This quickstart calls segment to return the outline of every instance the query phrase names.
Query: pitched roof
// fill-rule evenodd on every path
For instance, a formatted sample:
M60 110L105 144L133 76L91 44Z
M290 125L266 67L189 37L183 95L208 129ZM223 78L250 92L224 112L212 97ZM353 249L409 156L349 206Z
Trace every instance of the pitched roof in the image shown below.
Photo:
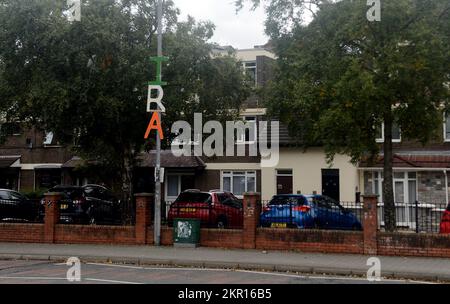
M196 156L185 156L177 157L169 150L161 151L161 167L166 168L203 168L207 166L202 160L202 159ZM156 151L151 151L147 153L141 153L137 159L139 167L148 167L153 168L156 164Z
M438 155L408 154L393 154L393 167L398 168L450 168L450 155ZM376 168L383 167L384 156L379 156L373 164L369 164L366 160L360 163L360 167L365 168Z
M0 168L8 168L18 160L22 157L18 156L0 156Z

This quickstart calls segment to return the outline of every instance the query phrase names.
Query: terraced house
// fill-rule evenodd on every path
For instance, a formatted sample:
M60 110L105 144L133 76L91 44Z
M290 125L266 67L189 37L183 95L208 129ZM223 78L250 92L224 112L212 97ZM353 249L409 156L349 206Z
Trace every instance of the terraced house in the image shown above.
M163 196L166 201L172 201L185 189L197 189L204 190L219 189L229 191L240 197L246 192L256 191L262 193L262 200L269 200L273 195L298 193L307 194L317 193L326 195L340 201L354 202L359 200L360 194L378 194L382 203L382 154L375 164L361 163L355 167L347 156L337 155L332 165L327 164L323 147L313 147L306 150L296 145L296 141L291 138L286 127L281 125L279 134L280 152L279 162L276 167L266 168L261 167L261 156L229 157L225 156L212 158L191 156L175 157L170 150L162 152L161 163L165 169L163 190ZM87 162L73 154L65 147L59 145L51 132L46 132L35 129L25 130L19 130L0 147L0 187L15 189L26 192L46 189L57 184L68 184L83 185L89 183L102 183L112 186L112 182L99 177L94 170L85 169L96 164ZM409 222L413 222L413 216L406 205L419 201L424 212L436 212L433 202L443 204L449 201L449 189L448 172L450 168L450 118L445 117L442 127L442 138L425 146L415 142L402 140L401 130L394 129L394 194L400 213ZM264 87L272 76L272 66L276 57L265 46L258 46L252 49L238 50L234 53L258 88ZM135 192L154 192L154 171L156 154L152 152L140 154L135 171ZM266 107L257 96L252 96L245 102L240 114L243 120L257 125L259 121L268 119ZM257 140L259 130L255 127L255 133L247 132L240 138L236 138L236 145L250 145ZM222 47L214 50L214 55L219 56L230 51L232 47ZM378 141L383 142L383 126L381 126Z

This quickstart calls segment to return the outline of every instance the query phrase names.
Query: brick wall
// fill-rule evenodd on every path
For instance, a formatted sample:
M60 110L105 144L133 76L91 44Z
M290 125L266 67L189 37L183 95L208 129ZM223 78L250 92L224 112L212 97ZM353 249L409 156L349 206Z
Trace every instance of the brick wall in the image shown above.
M306 252L356 254L402 256L445 257L450 259L450 235L402 233L383 233L376 230L376 216L372 221L366 220L376 213L376 208L370 208L369 199L376 202L374 197L365 197L364 222L364 232L286 229L258 228L259 202L259 194L251 193L245 195L244 202L244 226L242 230L201 229L200 245L206 247L269 250L290 250ZM138 213L142 215L136 218L137 226L60 225L55 223L59 217L57 210L58 193L48 193L47 198L45 224L0 224L0 242L20 242L72 244L153 245L153 227L145 217L153 200L151 195L141 195L137 208L145 208ZM173 245L173 227L161 227L161 245L166 246Z
M44 243L44 224L4 224L0 224L0 242L12 242L35 243Z
M394 233L377 233L378 245L378 255L399 256L413 256L436 257L443 257L450 258L450 235L426 234L416 234Z
M56 225L54 243L65 244L101 244L134 245L136 244L135 231L135 226L102 226L80 225Z
M284 229L258 228L257 232L256 243L256 249L273 250L293 250L305 252L336 253L363 254L363 236L361 232L331 231L312 230Z

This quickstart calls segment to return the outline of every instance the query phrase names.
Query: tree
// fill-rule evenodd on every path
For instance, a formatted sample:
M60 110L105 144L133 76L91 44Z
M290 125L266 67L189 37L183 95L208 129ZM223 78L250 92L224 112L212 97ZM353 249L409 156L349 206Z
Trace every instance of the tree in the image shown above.
M385 205L385 215L386 231L396 230L396 220L393 189L393 162L392 127L395 122L400 128L404 139L416 140L423 144L436 137L442 124L442 110L447 108L449 94L450 72L450 6L448 1L422 0L382 1L381 22L369 22L366 17L368 7L365 1L344 0L336 3L324 1L318 5L313 21L307 27L297 24L287 33L277 36L275 42L278 58L278 71L276 79L270 88L268 102L272 111L288 123L293 135L305 146L323 144L330 163L336 153L349 155L355 164L366 158L373 159L380 153L380 146L376 143L377 127L384 123L385 134L383 147L384 169L383 197ZM286 1L294 4L299 1Z
M153 141L144 142L144 135L150 116L146 112L147 84L155 78L155 66L149 58L156 55L156 0L107 0L83 1L81 22L69 22L64 14L65 1L55 0L0 0L0 97L3 109L8 109L8 115L55 132L63 143L75 143L74 150L86 158L94 160L120 173L125 203L131 200L134 160L141 151L152 148ZM184 23L177 22L178 11L170 0L164 2L164 33L165 55L171 58L169 65L163 68L163 77L169 84L165 93L165 101L168 111L163 121L165 127L170 130L171 123L186 106L187 97L198 95L200 102L194 109L217 117L218 110L231 105L238 107L246 95L242 72L238 64L230 58L211 58L211 45L207 43L214 29L211 23L197 23L192 19Z

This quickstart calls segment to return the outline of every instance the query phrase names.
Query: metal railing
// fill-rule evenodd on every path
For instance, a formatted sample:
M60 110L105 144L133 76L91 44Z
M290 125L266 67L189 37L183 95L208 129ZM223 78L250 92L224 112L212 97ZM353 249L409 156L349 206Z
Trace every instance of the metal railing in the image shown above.
M397 230L402 231L420 233L439 233L442 217L447 207L447 203L427 203L417 201L413 203L395 203ZM380 229L384 228L385 207L383 203L378 203L378 224Z
M269 201L262 201L263 210L260 219L260 223L262 227L280 228L323 229L342 230L362 230L363 207L361 203L347 202L341 202L338 204L317 206L316 204L298 204L293 201L287 201L281 204L277 204Z
M173 225L174 218L188 218L200 220L201 227L215 229L213 228L222 229L242 229L243 225L243 211L242 206L234 205L211 204L205 203L192 203L174 204L174 202L168 201L162 203L161 223L169 226L169 227Z
M28 200L0 199L0 223L42 223L44 218L40 216L40 211L43 210L39 200Z

